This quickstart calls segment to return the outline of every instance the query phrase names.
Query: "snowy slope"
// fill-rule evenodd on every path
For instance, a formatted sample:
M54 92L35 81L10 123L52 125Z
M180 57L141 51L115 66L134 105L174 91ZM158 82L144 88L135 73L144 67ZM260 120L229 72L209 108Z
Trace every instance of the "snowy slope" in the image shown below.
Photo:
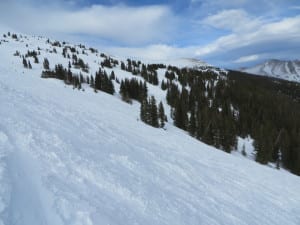
M253 74L272 77L286 80L291 81L300 82L300 62L299 60L289 61L273 60L269 60L262 64L257 65L251 68L242 69L241 71Z
M231 224L272 225L277 224L296 225L300 224L300 180L297 176L263 166L249 160L224 153L195 140L169 123L166 130L153 128L139 121L139 104L135 102L131 105L121 101L117 95L113 96L100 92L96 94L89 87L84 91L73 90L70 86L65 86L61 81L52 79L40 79L41 64L33 64L33 70L23 69L20 58L12 55L17 49L26 53L26 42L31 47L46 48L44 39L30 38L25 42L10 41L0 44L0 185L0 225L34 225L53 224L57 225L148 224L197 224L224 225ZM60 54L54 55L44 51L42 56L47 56L52 66L63 59ZM149 91L158 98L164 94L159 88L149 85ZM130 75L119 70L115 73L119 77L125 77ZM97 69L91 58L89 62L92 72Z

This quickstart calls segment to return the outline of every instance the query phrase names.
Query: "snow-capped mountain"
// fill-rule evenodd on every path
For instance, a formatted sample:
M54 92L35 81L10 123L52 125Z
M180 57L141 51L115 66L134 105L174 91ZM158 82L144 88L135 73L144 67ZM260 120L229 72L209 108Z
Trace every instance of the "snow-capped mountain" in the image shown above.
M241 71L248 73L253 74L272 77L286 80L291 81L300 82L300 61L298 60L290 61L286 61L273 59L273 60L266 61L265 63L259 64L255 66L254 67L241 69Z
M123 102L119 94L111 95L100 91L97 93L85 83L80 91L56 79L42 79L41 74L44 66L42 62L45 57L49 60L51 69L59 62L67 67L70 59L63 56L63 48L56 43L45 38L20 35L16 38L6 37L1 40L0 49L0 212L0 225L100 225L105 224L118 225L147 224L166 225L204 224L271 225L300 225L300 178L283 170L276 170L256 163L244 157L228 154L207 145L191 137L185 132L173 126L172 121L169 117L165 129L154 128L141 122L139 112L140 104L134 100L131 105ZM73 67L71 72L85 75L94 74L99 68L99 62L104 59L94 50L65 43L89 65L89 73ZM164 104L168 116L171 108L166 104L165 91L154 85L148 83L148 92ZM30 58L31 69L24 68L22 56L33 50L39 51L37 64ZM118 64L114 69L115 75L119 80L132 77L131 73L122 70ZM164 79L165 69L158 69L159 83ZM246 144L247 153L252 145L249 139ZM206 67L217 74L223 71ZM114 80L115 89L119 89L120 85ZM111 73L112 69L106 68L107 72Z

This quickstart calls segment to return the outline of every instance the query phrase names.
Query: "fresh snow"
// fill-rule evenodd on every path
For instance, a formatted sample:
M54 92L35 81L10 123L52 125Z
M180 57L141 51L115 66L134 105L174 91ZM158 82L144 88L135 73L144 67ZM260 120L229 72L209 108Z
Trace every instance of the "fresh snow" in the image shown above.
M240 157L245 157L251 159L251 160L255 160L255 150L253 144L254 140L249 136L248 136L244 138L240 137L237 138L237 147L236 151L232 151L232 154L236 155ZM243 148L245 151L246 155L244 156L242 154Z
M282 79L290 81L300 82L300 62L299 60L289 61L273 60L269 60L262 64L259 64L253 67L242 69L241 70L241 71L252 74L266 76Z
M29 37L23 43L14 41L2 42L0 46L0 193L0 225L97 225L168 224L251 225L300 225L300 179L295 175L260 165L244 157L236 157L206 145L189 136L185 132L174 127L170 121L166 126L166 130L154 128L145 124L139 120L139 104L134 101L132 105L122 102L117 94L113 96L100 92L96 93L86 86L85 91L74 90L57 79L40 79L43 57L48 57L51 66L64 60L60 54L51 54L41 50L40 64L32 63L33 71L22 68L22 59L12 55L17 49L23 54L27 51L26 42L31 50L38 47L47 48L44 39ZM162 99L164 94L159 87L148 85L150 94ZM92 74L97 70L94 59L90 55L83 59L90 63ZM117 77L132 77L127 73L114 69Z

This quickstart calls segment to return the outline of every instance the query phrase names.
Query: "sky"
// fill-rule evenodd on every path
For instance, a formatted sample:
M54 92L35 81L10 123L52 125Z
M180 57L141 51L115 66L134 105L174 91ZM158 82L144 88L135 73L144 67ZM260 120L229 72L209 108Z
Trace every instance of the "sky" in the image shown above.
M143 59L160 60L182 58L194 58L205 61L213 65L228 68L237 68L251 66L269 59L278 59L287 60L300 59L300 0L170 0L143 0L139 1L99 0L0 0L0 32L12 31L49 37L54 39L86 44L113 55L125 57L134 57Z

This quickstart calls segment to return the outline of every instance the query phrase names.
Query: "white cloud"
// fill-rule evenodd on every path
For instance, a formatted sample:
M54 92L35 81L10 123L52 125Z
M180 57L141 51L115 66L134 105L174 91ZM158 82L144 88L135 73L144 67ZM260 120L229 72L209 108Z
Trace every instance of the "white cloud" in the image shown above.
M213 0L215 1L207 0L191 0L191 2L192 4L197 3L201 3L207 5L223 7L229 6L227 7L238 7L245 4L246 3L250 1L248 0L229 0L231 1L225 0Z
M246 63L267 57L277 58L284 57L288 57L290 53L283 55L286 50L300 46L300 16L295 16L297 17L285 18L276 22L268 22L261 20L261 25L256 27L255 29L249 29L242 32L240 30L233 30L231 34L222 36L211 43L201 46L197 45L184 47L172 46L166 44L150 45L138 48L126 47L111 47L104 49L109 53L124 57L135 57L143 59L156 60L174 59L184 57L206 59L210 59L214 60L217 57L221 58L225 61L232 63ZM276 50L279 47L283 49Z
M157 44L155 45L151 45L144 47L137 48L131 47L107 47L105 50L110 53L116 56L126 57L133 58L135 57L139 59L148 60L158 60L176 59L186 57L191 57L191 58L196 56L196 47L187 47L179 48L179 47L162 44Z
M241 57L238 59L233 62L235 63L242 63L255 61L259 59L259 55L248 55L250 56L245 56Z
M244 32L240 32L240 30L234 30L231 34L223 36L219 38L213 42L205 46L199 48L197 52L197 56L203 56L211 54L215 54L228 51L235 49L248 47L249 48L253 48L253 51L259 51L254 46L261 45L269 46L269 50L278 47L274 43L279 43L283 47L293 42L300 45L300 15L295 17L285 18L277 22L263 23L255 29L250 29ZM226 27L227 25L225 21Z
M0 2L0 21L22 32L38 33L43 34L55 33L68 34L77 34L94 35L104 39L108 39L128 44L133 43L135 44L156 41L165 41L168 37L168 33L172 28L172 19L174 18L168 7L163 6L130 7L122 5L110 6L94 5L89 7L73 10L67 10L66 7L41 8L37 8L31 5L22 5L15 3Z
M236 32L244 32L249 30L253 30L261 25L261 21L257 18L251 18L249 14L245 11L241 9L233 9L229 10L224 10L214 15L209 16L201 21L201 24L210 26L221 29L230 30Z

